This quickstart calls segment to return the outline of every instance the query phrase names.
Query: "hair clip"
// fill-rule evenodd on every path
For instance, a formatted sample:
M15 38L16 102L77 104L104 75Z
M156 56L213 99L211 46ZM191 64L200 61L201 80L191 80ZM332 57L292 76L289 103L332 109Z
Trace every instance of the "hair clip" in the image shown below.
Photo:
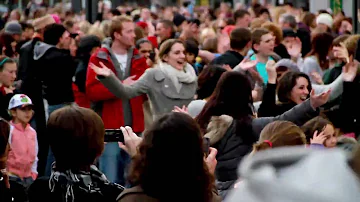
M271 148L272 146L272 142L268 140L264 140L263 142L267 143Z

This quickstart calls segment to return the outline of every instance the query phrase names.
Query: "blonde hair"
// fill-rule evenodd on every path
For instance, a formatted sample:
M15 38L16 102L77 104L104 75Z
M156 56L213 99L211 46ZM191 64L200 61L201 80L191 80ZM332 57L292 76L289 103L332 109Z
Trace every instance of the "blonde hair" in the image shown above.
M262 131L260 135L259 141L253 145L253 150L254 152L273 148L278 147L288 146L305 145L306 143L306 137L303 131L298 126L291 122L287 121L274 121L266 126Z
M87 35L94 35L98 37L101 41L105 39L106 37L104 33L101 28L98 27L93 25L94 26L91 26L87 33Z
M82 33L87 34L89 31L91 27L91 24L87 21L80 21L78 24L79 28Z
M357 35L350 35L344 42L346 48L347 48L349 55L349 56L354 55L356 50L357 44L358 40L359 42L360 36L359 34L355 34Z
M263 24L267 21L264 19L260 18L256 18L252 20L250 25L250 29L253 30L257 28L258 28L262 27L262 23Z
M277 24L279 23L279 19L281 15L285 14L287 12L285 8L281 7L274 7L276 8L272 9L273 17L272 15L273 22Z
M206 39L216 37L216 35L215 31L211 28L205 28L201 31L200 38L200 43L203 43Z

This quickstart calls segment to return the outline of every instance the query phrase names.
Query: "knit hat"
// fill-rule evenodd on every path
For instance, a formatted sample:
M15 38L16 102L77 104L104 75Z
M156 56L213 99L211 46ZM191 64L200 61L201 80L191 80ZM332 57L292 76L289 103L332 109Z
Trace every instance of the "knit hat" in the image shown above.
M174 25L177 27L181 25L186 19L183 15L179 14L175 14L173 20Z
M143 29L146 29L148 26L146 22L140 21L135 24Z
M60 24L62 23L60 18L59 15L55 14L51 14L51 17L54 19L55 23Z
M222 31L223 34L228 34L226 35L230 36L230 34L235 28L235 26L233 25L227 25L227 27L226 25Z
M101 42L99 38L97 36L93 35L86 35L88 36L81 37L79 43L77 51L79 55L83 55L90 54L93 48L97 47L101 47Z
M13 21L6 23L4 30L6 31L3 31L7 34L12 34L10 35L16 34L21 35L22 33L22 28L19 22L17 21Z
M333 20L332 16L326 13L323 13L317 16L319 17L316 18L316 22L317 26L319 24L324 24L328 26L330 28L332 28L333 24Z
M35 30L36 31L40 30L44 28L48 25L56 23L56 22L52 16L50 15L45 15L45 16L35 19L32 23L33 26Z
M9 103L8 110L14 109L15 108L22 107L30 105L34 105L33 104L31 100L27 95L23 94L17 94L15 95L11 98Z

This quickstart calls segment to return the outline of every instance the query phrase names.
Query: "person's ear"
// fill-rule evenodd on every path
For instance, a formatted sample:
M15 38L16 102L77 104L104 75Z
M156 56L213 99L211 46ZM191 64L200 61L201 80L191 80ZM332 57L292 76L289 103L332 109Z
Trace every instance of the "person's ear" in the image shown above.
M164 55L161 59L166 62L168 62L168 55Z
M253 47L254 50L257 51L259 50L259 44L254 44Z
M114 32L114 37L115 39L119 39L121 36L121 34L117 32Z

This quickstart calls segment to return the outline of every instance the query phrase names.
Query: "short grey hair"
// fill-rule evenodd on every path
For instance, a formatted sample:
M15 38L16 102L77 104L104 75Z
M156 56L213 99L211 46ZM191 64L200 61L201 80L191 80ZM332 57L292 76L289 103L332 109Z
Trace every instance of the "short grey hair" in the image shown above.
M280 20L284 23L289 23L289 24L292 29L296 29L297 27L297 22L295 16L294 16L290 14L284 13L286 14L281 15Z

